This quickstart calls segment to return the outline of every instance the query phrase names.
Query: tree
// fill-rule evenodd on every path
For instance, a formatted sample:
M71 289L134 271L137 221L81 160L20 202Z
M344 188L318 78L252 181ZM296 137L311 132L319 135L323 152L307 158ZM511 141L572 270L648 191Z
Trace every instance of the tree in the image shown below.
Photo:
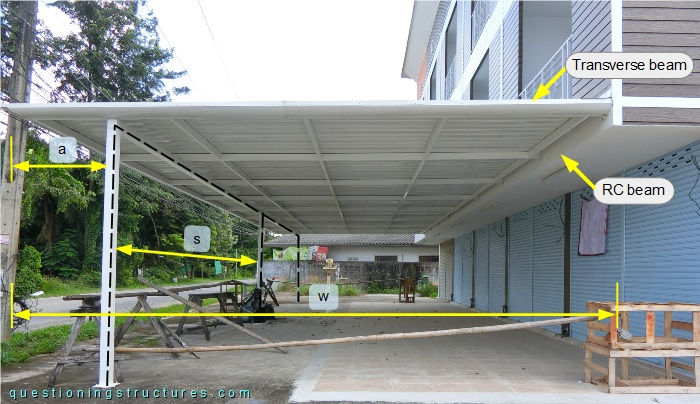
M37 222L42 224L38 234L38 240L44 244L44 252L50 252L58 231L62 229L63 225L66 220L78 221L82 215L80 211L85 209L90 201L95 199L95 194L86 190L82 182L73 177L68 169L35 169L28 172L25 176L24 200L22 206L22 222L27 224ZM49 164L48 147L34 135L30 135L28 139L29 161L33 164Z
M70 34L63 38L55 37L52 46L58 51L53 55L54 74L60 84L53 93L67 95L71 101L169 101L171 96L163 81L181 77L186 72L169 70L163 66L173 58L173 50L160 47L157 31L157 19L149 12L147 16L141 16L139 10L144 1L100 1L59 1L51 4L69 16L78 28L78 32ZM189 93L189 87L177 87L172 90L174 94Z
M15 276L19 243L19 234L22 194L24 176L21 172L11 181L14 176L14 169L9 166L9 156L11 152L18 160L24 159L27 137L27 126L10 115L7 126L7 135L12 136L14 140L11 146L7 140L3 151L2 172L1 178L2 186L0 208L0 233L9 236L8 242L0 243L0 272L2 276L3 284L0 307L2 311L2 322L0 331L2 341L9 341L11 331L9 326L10 302L4 286L14 281ZM13 11L16 18L13 22L3 17L3 30L11 32L7 35L13 36L14 40L12 59L12 73L5 89L3 81L3 92L7 91L7 95L11 102L24 102L28 101L30 79L32 71L34 42L36 30L36 21L38 5L36 1L28 2L22 2L13 10L14 5L9 5L4 11ZM6 47L2 47L3 56Z

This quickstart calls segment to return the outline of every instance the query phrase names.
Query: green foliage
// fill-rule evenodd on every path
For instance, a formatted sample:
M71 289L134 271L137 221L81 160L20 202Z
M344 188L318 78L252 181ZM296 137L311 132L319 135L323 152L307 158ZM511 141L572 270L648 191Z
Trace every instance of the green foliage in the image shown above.
M157 19L150 14L144 17L139 10L144 1L91 1L77 2L59 1L51 4L65 13L76 26L73 32L62 38L55 38L53 43L57 51L53 60L56 79L60 83L54 93L67 95L71 101L170 101L170 92L165 89L164 81L181 77L185 73L169 70L164 67L173 57L173 50L160 47L157 31ZM174 94L189 93L189 87L173 88Z
M43 262L45 273L52 275L56 275L64 279L76 279L80 272L78 263L80 257L77 248L79 244L79 236L77 231L71 229L65 231L61 238L55 242L53 248L45 254Z
M339 296L360 296L366 293L360 288L354 285L338 285L338 290ZM296 294L296 284L292 282L287 282L280 284L276 291L282 292L286 292ZM302 284L300 287L300 296L309 296L309 284Z
M375 281L368 284L365 288L365 292L369 294L399 294L399 288L395 287L386 287L380 282Z
M25 297L34 292L40 290L42 279L40 270L42 266L41 253L32 246L25 246L20 253L19 263L15 280L15 294L19 297Z
M150 267L145 268L144 273L145 277L152 281L156 283L170 282L172 277L177 276L174 272L170 270L167 266L163 265L156 266Z
M432 298L437 298L438 296L438 286L431 283L420 284L416 289L416 291L419 295Z
M364 295L364 293L361 289L354 285L338 285L339 289L339 296L357 296Z
M39 223L37 241L43 241L45 251L51 251L56 236L64 226L69 225L80 213L94 197L94 193L86 191L83 183L71 175L67 169L58 169L44 170L31 170L25 174L24 190L22 208L22 221ZM49 164L48 145L37 137L35 133L29 133L27 145L27 159L33 164Z
M80 279L82 284L88 287L101 287L101 281L102 277L100 272L95 270L88 270L81 273Z
M100 271L101 251L101 246L99 245L101 240L102 214L99 203L92 203L85 212L84 221L84 256L82 268L86 271Z

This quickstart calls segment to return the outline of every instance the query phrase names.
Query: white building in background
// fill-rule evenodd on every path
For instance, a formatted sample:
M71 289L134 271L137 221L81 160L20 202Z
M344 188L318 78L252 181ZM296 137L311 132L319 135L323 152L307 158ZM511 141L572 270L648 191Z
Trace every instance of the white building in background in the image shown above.
M310 251L317 247L326 247L325 258L331 258L335 261L390 262L438 262L438 245L420 245L421 238L411 234L307 234L301 236L300 243L304 252L304 247L310 247ZM292 235L284 235L266 242L264 246L285 249L291 247L296 247L296 238Z

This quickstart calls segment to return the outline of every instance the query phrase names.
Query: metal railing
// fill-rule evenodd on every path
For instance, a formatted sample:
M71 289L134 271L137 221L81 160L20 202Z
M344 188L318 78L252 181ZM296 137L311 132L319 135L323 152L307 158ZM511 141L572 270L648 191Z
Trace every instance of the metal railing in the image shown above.
M560 69L566 65L566 61L570 55L572 49L571 44L573 36L569 36L563 44L555 53L549 61L544 65L540 71L523 89L519 96L520 99L532 99L534 96L540 84L546 84ZM565 74L549 88L550 94L542 98L555 99L566 99L571 98L571 75Z

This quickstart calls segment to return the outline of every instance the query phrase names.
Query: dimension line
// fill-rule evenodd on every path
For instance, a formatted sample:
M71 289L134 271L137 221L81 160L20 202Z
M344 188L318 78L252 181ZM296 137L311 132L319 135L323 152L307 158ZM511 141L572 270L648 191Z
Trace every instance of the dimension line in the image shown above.
M252 264L258 262L242 254L240 258L225 257L206 255L186 253L170 252L166 251L150 250L134 248L132 245L124 245L126 246L117 247L117 251L130 255L135 252L136 253L152 254L194 258L202 259L217 260L239 262L241 266Z
M597 312L573 313L554 313L542 312L538 313L522 312L505 313L461 312L428 313L418 312L345 312L341 313L325 312L288 312L264 313L192 312L149 313L143 312L134 313L130 312L106 313L70 313L32 312L25 310L14 315L26 319L33 317L157 317L531 317L596 317L600 321L614 315L600 308Z

